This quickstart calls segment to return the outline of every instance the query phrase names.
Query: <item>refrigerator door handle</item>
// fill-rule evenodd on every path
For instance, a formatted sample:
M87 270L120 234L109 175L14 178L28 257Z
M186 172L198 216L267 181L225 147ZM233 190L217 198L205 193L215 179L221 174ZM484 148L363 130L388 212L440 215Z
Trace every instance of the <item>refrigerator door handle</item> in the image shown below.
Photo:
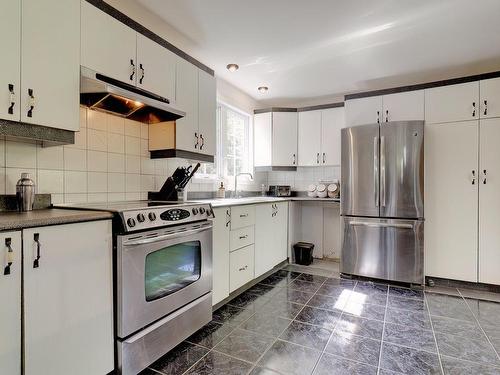
M351 221L348 225L355 226L378 227L389 227L394 228L409 229L413 229L413 225L409 224L397 223L379 223L369 222L355 221Z
M379 207L380 202L379 199L379 175L378 146L378 137L374 137L373 150L373 170L374 168L373 175L374 189L374 193L375 207Z
M380 148L380 186L381 206L385 208L386 202L386 175L385 154L385 137L381 135Z

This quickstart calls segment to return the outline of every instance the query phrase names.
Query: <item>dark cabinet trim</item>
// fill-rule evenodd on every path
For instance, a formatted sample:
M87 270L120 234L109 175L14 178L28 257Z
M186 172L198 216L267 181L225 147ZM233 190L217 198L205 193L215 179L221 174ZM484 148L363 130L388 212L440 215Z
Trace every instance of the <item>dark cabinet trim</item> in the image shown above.
M158 150L150 151L150 159L175 158L182 158L186 159L214 163L214 155L209 155L188 151L176 149L164 149L162 150Z
M296 108L273 107L261 109L254 110L254 114L268 113L273 112L299 112L319 110L340 107L344 107L344 102L338 102L336 103L332 103L319 105Z
M28 139L40 142L47 146L70 144L74 144L75 140L75 132L67 130L32 124L21 122L0 119L0 136L3 136L24 139Z

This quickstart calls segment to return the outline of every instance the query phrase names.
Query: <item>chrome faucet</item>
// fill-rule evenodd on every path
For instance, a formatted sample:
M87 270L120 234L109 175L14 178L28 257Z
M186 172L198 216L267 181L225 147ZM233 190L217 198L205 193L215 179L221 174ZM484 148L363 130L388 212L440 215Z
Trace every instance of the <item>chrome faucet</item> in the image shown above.
M237 181L238 176L244 175L248 175L252 181L253 179L253 175L250 173L243 172L235 175L234 188L234 198L238 198Z

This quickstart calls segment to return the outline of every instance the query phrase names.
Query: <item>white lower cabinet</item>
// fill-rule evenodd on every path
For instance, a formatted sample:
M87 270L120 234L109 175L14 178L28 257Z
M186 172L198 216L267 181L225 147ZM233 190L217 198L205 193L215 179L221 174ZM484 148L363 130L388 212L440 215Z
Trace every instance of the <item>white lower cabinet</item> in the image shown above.
M2 261L0 264L0 297L2 301L0 311L0 374L21 375L21 258L21 231L0 233L0 258Z
M254 279L254 245L249 245L249 246L236 250L230 253L230 292L232 292Z
M113 371L114 365L112 251L112 234L111 221L96 221L82 223L42 227L23 230L24 274L24 375L46 374L101 375ZM36 261L39 254L38 267Z
M288 219L288 202L281 202L277 203L256 205L255 244L255 278L270 270L275 266L287 258Z
M215 219L213 219L213 252L212 257L213 273L212 304L215 305L224 299L229 296L229 277L230 229L231 209L228 207L214 208Z

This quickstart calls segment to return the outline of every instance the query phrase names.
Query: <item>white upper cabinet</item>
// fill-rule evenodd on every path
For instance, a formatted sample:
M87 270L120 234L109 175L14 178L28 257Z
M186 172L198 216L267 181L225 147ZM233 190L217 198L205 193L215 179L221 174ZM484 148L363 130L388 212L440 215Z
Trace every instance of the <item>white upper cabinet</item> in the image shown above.
M425 90L425 120L427 124L438 123L452 122L478 119L480 111L479 104L479 82L471 82L469 83L459 84L433 88Z
M298 166L316 166L322 164L321 153L321 140L322 134L321 130L322 124L322 113L319 111L304 111L298 113L298 139L300 140L298 143Z
M273 129L272 140L272 166L297 166L297 132L298 128L297 119L297 112L273 112L272 129Z
M336 166L341 164L341 130L345 125L344 107L340 107L336 108L326 109L321 111L321 138L322 142L321 147L321 159L322 165L329 166Z
M272 112L254 114L254 166L261 167L271 166L272 162Z
M21 121L29 123L75 131L79 130L79 106L80 50L79 46L80 36L80 0L68 0L63 2L56 0L22 0L21 59Z
M424 90L416 90L418 91L413 91L391 94L383 96L383 122L397 121L424 120L425 115L424 110Z
M200 141L198 131L198 106L199 102L198 93L198 72L196 67L183 59L177 58L177 64L176 87L176 107L186 112L186 116L176 121L176 148L179 149L194 152L199 152Z
M0 296L2 303L0 310L0 374L21 375L21 265L22 258L21 253L21 231L7 232L0 233L0 258L2 261L0 264Z
M383 107L382 100L382 96L375 96L371 97L347 100L345 104L346 127L382 122L382 113Z
M167 99L172 103L175 101L175 86L176 64L176 58L174 54L162 46L141 34L137 33L137 86Z
M129 84L135 85L137 76L136 45L136 32L119 21L90 4L86 0L81 0L81 7L82 11L81 20L81 65L96 71L102 74Z
M481 97L480 102L480 118L487 118L500 117L500 78L494 78L492 79L484 80L480 81L480 93Z
M198 126L200 143L199 144L199 152L208 155L215 155L216 151L216 81L215 77L199 69L198 70Z
M21 64L20 60L21 20L21 1L2 1L2 9L0 13L0 43L4 52L2 55L2 63L0 71L0 118L10 120L18 121L20 118L20 70Z

